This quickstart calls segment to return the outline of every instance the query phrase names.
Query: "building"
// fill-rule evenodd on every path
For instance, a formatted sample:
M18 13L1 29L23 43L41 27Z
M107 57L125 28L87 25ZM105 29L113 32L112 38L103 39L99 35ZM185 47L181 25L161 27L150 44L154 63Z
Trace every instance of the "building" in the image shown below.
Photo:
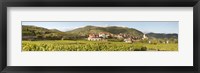
M98 36L100 35L93 34L89 34L88 40L91 41L99 41L103 39Z
M99 37L104 38L108 38L112 35L110 33L106 32L100 32L99 35Z
M129 43L133 43L135 40L132 38L127 38L123 40L125 41L123 42Z
M117 35L118 40L119 39L123 39L131 36L129 35L120 33L120 34Z
M144 33L143 36L142 40L148 39L148 38Z

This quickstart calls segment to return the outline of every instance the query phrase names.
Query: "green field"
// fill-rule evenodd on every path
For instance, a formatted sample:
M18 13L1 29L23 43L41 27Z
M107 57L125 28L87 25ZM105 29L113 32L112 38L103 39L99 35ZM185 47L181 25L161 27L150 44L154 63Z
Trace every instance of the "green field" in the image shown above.
M80 40L76 41L72 40L53 40L55 41L50 40L48 41L22 41L22 51L178 51L178 45L177 43L163 44L152 44L136 42L134 43L117 42L105 41L92 41Z

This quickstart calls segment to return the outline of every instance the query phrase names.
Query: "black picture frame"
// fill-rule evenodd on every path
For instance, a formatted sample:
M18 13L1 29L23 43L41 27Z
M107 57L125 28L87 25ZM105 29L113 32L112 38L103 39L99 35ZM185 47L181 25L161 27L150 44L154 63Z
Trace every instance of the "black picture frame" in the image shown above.
M199 47L200 49L199 43L200 19L200 0L0 0L0 51L0 72L3 73L87 73L137 73L199 73L200 71L200 52ZM27 66L7 66L7 7L193 7L193 39L194 52L193 56L194 62L193 66Z

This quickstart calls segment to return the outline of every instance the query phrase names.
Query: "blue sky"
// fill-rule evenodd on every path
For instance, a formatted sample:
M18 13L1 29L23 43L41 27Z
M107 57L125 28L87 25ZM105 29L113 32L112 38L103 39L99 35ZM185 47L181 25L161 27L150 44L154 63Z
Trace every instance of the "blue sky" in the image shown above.
M109 21L89 22L91 21L86 22L76 21L73 22L69 21L71 22L65 21L66 22L62 21L44 21L46 22L42 21L22 21L22 25L31 25L35 26L42 27L50 29L57 29L61 31L67 31L82 27L90 25L95 26L105 27L110 26L116 26L125 27L134 28L139 30L145 33L151 32L158 33L178 33L178 27L179 25L178 21L130 21L132 22L128 21L129 22L123 21Z

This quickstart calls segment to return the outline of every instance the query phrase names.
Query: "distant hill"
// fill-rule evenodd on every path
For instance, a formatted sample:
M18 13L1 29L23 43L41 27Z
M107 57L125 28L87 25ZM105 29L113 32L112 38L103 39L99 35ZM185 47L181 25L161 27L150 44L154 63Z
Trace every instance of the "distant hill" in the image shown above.
M56 29L49 29L41 27L33 26L26 25L22 25L22 36L39 36L52 35L57 35L57 36L61 35L65 35L65 33L60 31Z
M169 39L170 38L178 39L178 34L174 33L172 34L158 33L147 33L146 36L150 38L157 38L161 39L165 38Z
M49 29L50 31L57 32L62 32L60 30L56 29Z
M38 34L42 34L53 33L51 31L45 28L39 27L34 26L22 25L22 35L25 36L31 36L29 35L33 36L36 36Z
M84 26L86 27L79 28L69 31L65 32L68 33L75 34L86 35L87 35L91 33L95 33L98 34L100 32L108 32L114 34L121 34L119 33L128 34L134 36L141 36L144 34L142 32L136 29L124 27L113 26L105 27L90 26Z

